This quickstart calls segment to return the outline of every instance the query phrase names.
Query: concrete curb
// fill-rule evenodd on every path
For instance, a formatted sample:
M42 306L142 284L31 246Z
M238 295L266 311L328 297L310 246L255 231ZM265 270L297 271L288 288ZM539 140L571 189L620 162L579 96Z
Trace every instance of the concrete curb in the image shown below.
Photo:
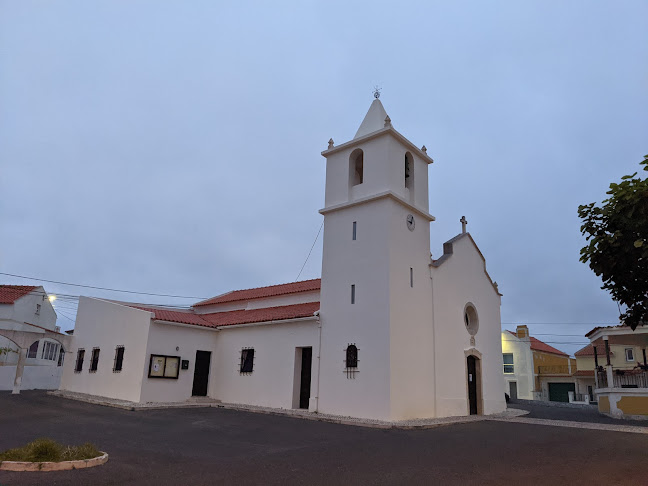
M499 414L484 416L480 415L440 418L434 418L394 422L339 416L300 411L291 409L279 409L253 406L242 404L216 402L196 403L161 403L139 404L74 393L67 393L59 391L51 391L50 395L92 404L112 407L130 411L161 410L183 408L217 408L229 410L280 416L345 425L382 429L419 430L451 425L476 422L493 419L506 419L528 414L528 411L511 408Z
M108 454L104 452L102 456L90 459L70 461L54 462L32 462L4 461L0 462L0 470L17 472L24 471L37 472L70 470L83 469L103 465L108 461Z

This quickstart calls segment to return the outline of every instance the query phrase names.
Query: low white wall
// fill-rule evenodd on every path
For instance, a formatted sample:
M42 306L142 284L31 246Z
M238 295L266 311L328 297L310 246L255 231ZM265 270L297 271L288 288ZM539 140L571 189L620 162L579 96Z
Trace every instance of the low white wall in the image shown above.
M53 366L24 366L21 388L23 390L42 389L49 390L54 390L59 388L63 367ZM15 378L16 366L0 366L0 390L12 390Z

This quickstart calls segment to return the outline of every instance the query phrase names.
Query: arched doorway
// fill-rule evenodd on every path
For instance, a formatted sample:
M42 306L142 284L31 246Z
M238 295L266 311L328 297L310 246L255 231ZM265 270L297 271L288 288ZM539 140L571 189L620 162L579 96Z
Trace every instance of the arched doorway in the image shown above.
M473 354L468 354L466 357L467 383L468 399L468 410L470 415L483 414L481 374L481 361L479 357Z

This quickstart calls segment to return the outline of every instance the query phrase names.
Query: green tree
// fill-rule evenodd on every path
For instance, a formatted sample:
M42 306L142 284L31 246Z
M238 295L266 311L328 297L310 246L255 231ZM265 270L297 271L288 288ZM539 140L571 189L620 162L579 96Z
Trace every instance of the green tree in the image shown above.
M625 311L621 316L622 322L634 330L638 325L648 324L648 178L642 179L635 174L623 176L620 183L612 183L608 192L609 197L599 206L594 203L579 206L578 214L582 221L581 232L589 243L580 250L580 261L589 265L596 275L601 277L603 281L602 289L608 290L613 299L625 307ZM644 171L648 171L648 154L640 164Z

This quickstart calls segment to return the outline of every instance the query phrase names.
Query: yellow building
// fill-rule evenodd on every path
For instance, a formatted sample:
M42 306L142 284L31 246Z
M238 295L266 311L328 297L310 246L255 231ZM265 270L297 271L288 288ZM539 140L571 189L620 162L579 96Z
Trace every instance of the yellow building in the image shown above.
M648 345L648 326L640 326L634 331L625 325L605 327L598 327L586 334L591 344L576 353L579 369L590 371L594 382L594 394L597 398L599 411L616 418L625 418L648 419L648 366L646 358L646 349ZM590 377L582 376L578 380L584 380Z
M527 325L518 325L516 332L502 331L503 367L505 382L505 392L513 399L518 398L532 400L557 401L569 402L569 392L576 392L576 382L574 375L577 369L577 362L567 354L529 335L529 331Z

